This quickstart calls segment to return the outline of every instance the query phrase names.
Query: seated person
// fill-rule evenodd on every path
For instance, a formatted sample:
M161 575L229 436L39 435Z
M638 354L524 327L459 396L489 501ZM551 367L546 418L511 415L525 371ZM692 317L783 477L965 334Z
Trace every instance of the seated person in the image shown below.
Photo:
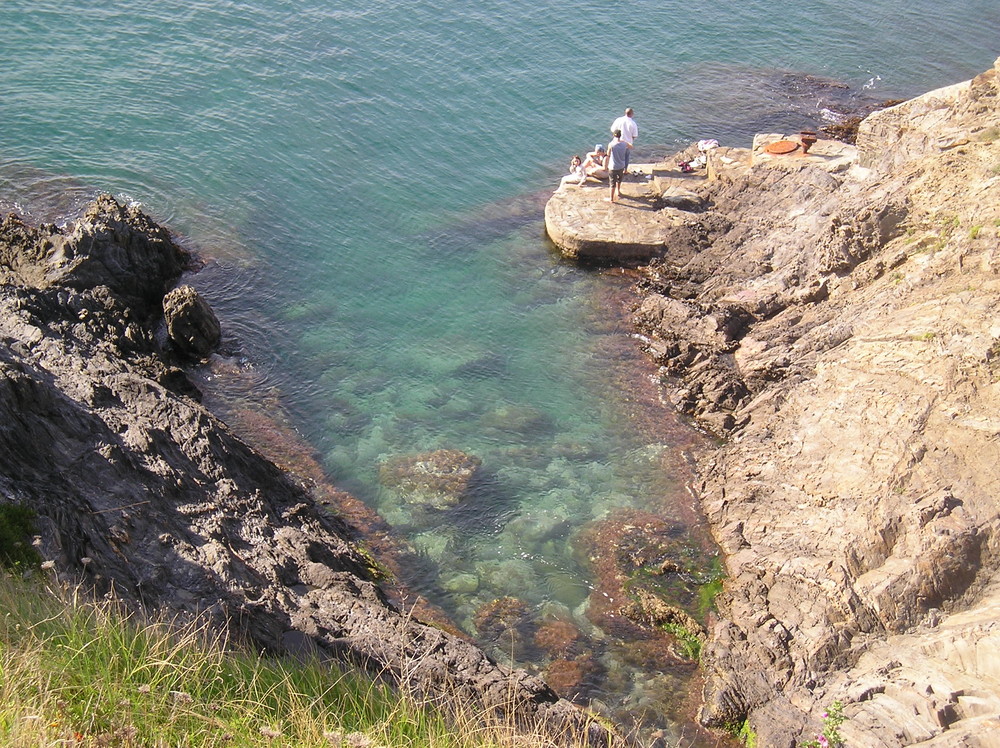
M597 179L606 179L610 176L607 166L607 155L604 144L597 144L592 152L588 153L583 163L583 167L585 172L588 177L593 177Z
M580 155L574 155L571 160L568 174L561 179L561 185L569 183L575 183L579 186L585 183L587 175L584 169Z

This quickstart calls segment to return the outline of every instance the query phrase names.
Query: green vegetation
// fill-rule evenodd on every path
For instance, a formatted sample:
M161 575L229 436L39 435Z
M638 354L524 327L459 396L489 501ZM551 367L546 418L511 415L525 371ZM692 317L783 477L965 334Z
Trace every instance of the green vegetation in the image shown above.
M31 509L16 504L0 503L0 566L10 569L33 568L40 562L40 558L30 542L30 538L35 532L33 523L34 513Z
M741 742L747 748L756 748L757 742L757 736L750 724L749 719L742 720L744 721L728 723L723 729L733 737Z
M691 632L681 624L675 623L661 623L663 630L675 637L680 645L680 653L684 658L697 662L700 658L702 643L701 637L696 634Z
M842 736L839 731L839 727L847 719L843 712L844 706L840 701L834 701L823 716L823 728L821 734L814 739L808 740L801 744L802 748L843 748L845 744Z
M982 225L976 225L971 227L969 234L969 238L972 240L978 239L977 238L982 229Z
M484 726L478 715L459 716L449 720L412 696L402 695L383 684L338 671L322 663L266 658L218 639L203 623L145 622L110 603L94 604L4 574L0 579L0 702L0 744L13 748L60 745L140 748L277 746L303 748L426 746L432 748L469 748L548 745L548 741L517 735L506 725Z
M757 740L757 736L750 724L748 720L744 720L736 736L747 748L756 748Z
M1000 138L1000 127L992 126L983 130L977 134L976 139L980 142L991 142Z
M394 578L392 572L383 564L379 562L371 551L362 545L358 544L357 549L360 554L365 559L368 570L374 580L379 581L390 581Z
M723 580L725 575L720 558L716 556L712 560L711 566L706 575L699 580L698 595L698 615L703 620L707 619L708 614L715 609L715 598L723 590Z

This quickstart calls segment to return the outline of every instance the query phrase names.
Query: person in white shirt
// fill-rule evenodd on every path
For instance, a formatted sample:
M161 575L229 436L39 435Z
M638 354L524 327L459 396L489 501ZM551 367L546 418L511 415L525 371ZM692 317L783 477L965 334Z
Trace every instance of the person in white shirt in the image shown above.
M621 131L621 139L632 145L638 136L638 126L634 119L634 110L629 106L625 111L624 115L616 119L612 124L610 128L612 134L616 129Z

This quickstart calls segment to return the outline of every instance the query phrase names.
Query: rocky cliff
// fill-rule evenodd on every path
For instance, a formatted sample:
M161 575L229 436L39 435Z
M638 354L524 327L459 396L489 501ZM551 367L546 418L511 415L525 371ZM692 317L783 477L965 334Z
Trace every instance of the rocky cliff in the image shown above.
M37 514L38 549L61 580L141 603L146 609L207 615L240 638L268 651L331 657L401 683L429 698L562 736L573 732L607 737L582 711L562 700L537 678L498 666L471 643L425 624L390 604L379 585L379 571L348 525L317 505L308 492L242 442L198 402L198 392L176 362L205 353L219 334L215 318L190 288L167 293L189 260L166 232L138 210L102 196L74 225L29 227L12 214L0 226L0 502L28 506Z
M845 167L790 157L756 160L735 155L697 190L706 207L687 218L705 240L700 247L674 246L648 267L635 317L650 354L664 366L666 393L674 404L728 441L701 465L703 505L726 559L728 578L703 660L706 682L702 719L706 724L732 727L748 720L762 746L790 747L820 732L821 713L836 700L844 703L847 720L839 730L850 746L1000 746L1000 341L1000 59L992 71L873 114L859 128L857 161Z

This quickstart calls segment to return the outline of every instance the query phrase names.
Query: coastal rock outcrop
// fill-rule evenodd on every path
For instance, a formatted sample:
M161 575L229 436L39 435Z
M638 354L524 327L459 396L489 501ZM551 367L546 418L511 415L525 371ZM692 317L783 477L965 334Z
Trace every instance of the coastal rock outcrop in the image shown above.
M168 235L136 207L123 207L104 195L74 225L32 228L10 215L0 228L0 501L31 507L37 518L37 547L64 581L77 582L99 594L112 592L154 610L205 615L240 638L269 651L297 654L315 653L389 677L440 704L474 708L559 737L567 731L607 737L607 732L529 673L502 668L468 641L421 622L390 604L379 583L380 571L347 523L320 507L307 490L247 446L195 399L196 390L179 369L167 361L155 334L165 290L176 282L188 259Z
M168 336L177 351L186 357L203 358L213 351L218 345L221 338L221 326L214 312L200 294L191 285L184 285L173 289L163 297L163 310Z
M843 702L847 720L839 729L849 745L1000 745L1000 670L991 652L1000 630L995 614L1000 601L1000 233L1000 59L992 71L871 115L859 126L857 165L834 171L790 157L747 166L701 186L712 231L731 225L695 255L666 256L647 267L634 317L649 354L663 365L665 394L675 405L729 441L701 464L703 506L727 561L725 591L718 598L720 618L702 652L706 681L702 719L708 725L733 727L748 720L761 745L789 748L821 731L821 715L832 702Z

